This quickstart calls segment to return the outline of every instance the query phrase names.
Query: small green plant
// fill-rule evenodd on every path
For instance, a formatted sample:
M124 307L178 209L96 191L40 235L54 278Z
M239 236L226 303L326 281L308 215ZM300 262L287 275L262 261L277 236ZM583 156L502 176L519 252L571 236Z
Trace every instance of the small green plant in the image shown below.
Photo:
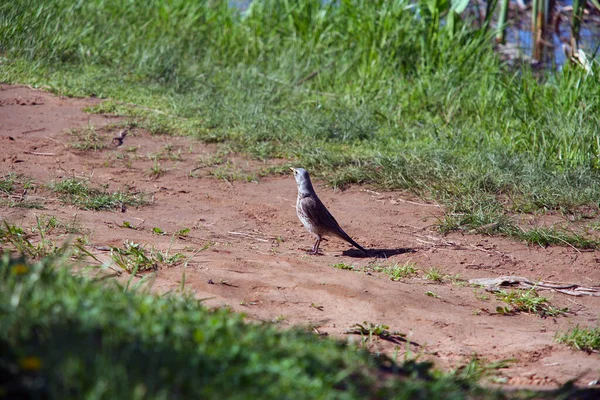
M155 270L158 268L158 264L157 260L153 259L143 247L141 244L133 243L135 242L126 241L123 248L112 247L110 254L113 261L116 265L128 272L137 273L151 270Z
M116 265L128 272L135 273L156 270L160 265L169 266L173 266L182 262L186 258L182 253L169 254L171 245L165 253L154 249L147 250L140 244L129 241L125 241L123 248L111 247L111 258Z
M159 227L156 227L152 228L152 233L158 235L166 235L166 232L160 228Z
M182 237L186 237L189 233L191 231L190 228L185 228L180 230L175 233L175 236Z
M17 178L17 174L13 173L9 173L4 176L5 177L0 178L0 191L9 194L13 193L13 192L15 188L15 182Z
M5 243L11 245L14 251L24 255L32 259L39 259L48 256L58 254L65 253L67 249L67 244L60 246L56 246L52 241L47 238L47 234L51 232L56 226L56 220L54 217L47 219L36 216L36 226L30 230L39 237L37 241L33 241L34 237L29 235L21 228L4 221L4 227L0 229L0 243Z
M88 125L82 128L77 128L68 130L68 133L73 136L74 140L70 145L73 149L88 151L86 150L91 150L95 151L103 149L107 147L107 144L102 139L96 128L89 122Z
M44 209L43 204L39 203L39 202L27 200L27 193L36 188L32 180L11 172L0 178L0 206L34 209Z
M258 178L253 174L246 173L242 168L235 164L228 161L226 163L219 166L210 172L215 177L227 181L237 181L256 182Z
M477 299L483 301L487 301L491 298L490 297L488 293L484 291L480 292L477 288L474 288L473 291L474 294Z
M365 341L371 342L374 335L384 339L390 339L395 337L405 338L406 334L396 331L392 332L389 331L389 326L381 324L375 324L364 320L362 324L357 323L351 326L349 330L345 334L359 334L365 338Z
M150 169L150 174L151 178L156 179L160 177L166 173L168 171L165 169L163 169L158 161L158 157L154 157L153 160L153 164L151 168Z
M590 352L600 350L600 327L592 328L582 328L577 325L563 334L557 333L555 339L558 343L562 343L579 350Z
M438 268L434 267L430 267L430 268L423 276L425 279L433 281L433 282L442 283L447 276L447 275L442 274L442 273Z
M567 308L561 309L550 305L547 298L539 296L534 287L527 290L522 290L518 289L510 291L506 291L502 290L496 293L496 298L508 304L508 306L503 307L499 306L496 311L501 314L510 315L519 312L532 313L541 316L556 316L564 314L569 310Z
M127 187L124 191L108 192L104 189L91 188L86 181L74 178L70 178L51 184L50 188L57 194L64 203L72 204L82 209L95 210L124 209L125 206L140 206L146 204L143 193L139 192L130 192Z
M354 271L357 269L352 265L348 265L344 263L338 263L333 265L333 267L337 269L348 270Z
M130 229L137 230L137 226L136 228L134 225L127 221L123 221L121 227Z
M430 297L437 298L439 298L439 296L433 292L431 291L427 291L425 294Z
M505 359L494 362L489 362L474 355L468 363L458 368L452 372L452 375L458 379L468 382L477 382L484 378L488 378L499 383L500 383L499 379L498 372L501 369L507 368L509 364L518 361L515 359Z
M383 272L393 281L399 281L399 280L416 274L416 267L415 269L416 264L412 262L408 261L404 264L400 265L397 263L388 267L384 267Z

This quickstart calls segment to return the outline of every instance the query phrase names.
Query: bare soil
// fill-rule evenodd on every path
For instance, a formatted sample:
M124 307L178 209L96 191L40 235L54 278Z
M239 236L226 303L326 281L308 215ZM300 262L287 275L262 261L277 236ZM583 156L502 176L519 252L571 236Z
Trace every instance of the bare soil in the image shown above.
M208 248L195 254L185 269L185 288L210 307L228 306L247 315L249 320L270 320L285 326L301 325L344 340L360 342L362 337L345 333L352 325L366 321L389 326L389 330L405 333L408 341L374 339L365 343L371 350L403 358L405 353L434 361L439 368L450 369L467 363L475 354L488 361L514 359L507 367L495 372L496 380L514 386L554 387L574 378L582 386L600 378L600 356L596 353L588 354L554 342L555 334L577 325L596 328L600 312L600 297L576 297L549 291L540 291L554 306L570 308L568 315L544 318L530 314L500 315L495 309L503 304L492 293L464 284L467 279L511 275L590 286L600 286L600 258L597 251L579 251L569 247L532 247L504 238L454 234L442 236L435 229L436 220L444 214L442 208L401 192L382 192L372 187L356 186L338 192L315 181L316 191L343 228L363 246L377 250L378 257L362 257L346 243L334 238L320 244L323 255L306 255L314 242L295 215L296 185L292 175L262 177L249 182L245 179L216 178L213 172L227 168L241 176L259 177L258 171L285 159L265 163L227 154L228 164L209 165L217 149L185 137L155 136L134 128L119 147L110 144L117 131L109 126L123 120L116 116L87 114L82 109L101 100L63 98L22 86L0 85L0 176L12 172L32 179L36 186L24 196L18 191L3 199L38 201L44 209L0 206L0 216L13 224L32 228L37 216L54 216L63 223L76 223L79 233L71 236L86 236L89 250L101 260L111 260L107 247L122 247L127 240L164 251L178 252L190 256L209 243ZM45 184L71 177L87 178L92 186L146 191L149 205L96 213L62 203ZM335 268L340 263L357 268L409 263L414 262L419 274L393 282L383 273ZM162 293L180 288L185 268L181 265L161 268L154 272L153 290ZM72 147L78 140L68 129L95 128L105 149L83 151ZM449 276L440 284L423 277L432 266ZM52 238L59 243L70 236L56 229ZM159 176L150 172L157 162L162 172ZM175 232L189 228L188 235L172 236ZM166 232L163 236L152 231L155 226ZM125 220L138 229L124 227Z

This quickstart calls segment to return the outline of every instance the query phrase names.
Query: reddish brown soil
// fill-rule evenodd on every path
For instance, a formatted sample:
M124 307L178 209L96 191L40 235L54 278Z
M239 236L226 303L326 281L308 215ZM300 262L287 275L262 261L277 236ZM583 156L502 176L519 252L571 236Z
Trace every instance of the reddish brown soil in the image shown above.
M13 172L32 179L38 185L27 193L24 200L42 202L44 210L0 206L0 215L10 223L33 228L36 216L54 216L65 224L77 220L81 235L89 239L88 249L102 260L110 260L106 246L122 247L125 239L161 250L169 249L173 232L190 227L188 236L175 238L171 251L190 255L209 243L209 248L193 256L185 271L185 287L209 306L229 306L255 320L274 320L283 326L311 325L317 332L359 342L361 336L344 334L352 325L366 321L390 326L390 331L405 332L412 345L376 339L367 344L373 350L404 357L407 350L423 359L433 359L440 368L450 369L468 362L474 354L489 361L513 358L514 362L494 374L509 385L553 387L574 378L581 386L600 378L600 356L570 349L554 342L555 333L576 325L596 327L600 311L600 298L570 296L541 290L554 306L570 308L571 314L548 319L525 313L509 316L496 314L496 307L503 304L492 294L446 277L445 283L432 283L423 276L433 266L448 275L457 275L462 279L512 275L591 286L600 284L600 254L566 247L535 248L508 239L470 235L440 235L433 226L444 211L434 204L423 204L419 199L401 192L380 192L368 187L355 186L345 191L334 191L316 181L318 194L346 231L365 247L381 249L388 258L362 258L345 243L335 238L322 243L323 255L310 256L305 253L314 242L295 216L296 185L292 175L262 178L257 182L217 179L209 173L217 167L203 167L199 160L208 158L217 149L183 137L153 136L140 130L132 130L121 147L110 146L100 151L83 151L72 148L74 137L65 130L93 125L98 129L121 120L117 117L85 114L82 109L100 100L61 98L25 87L0 85L0 175ZM138 208L130 207L125 211L89 212L61 202L44 184L73 176L89 179L92 186L108 185L110 191L128 187L149 193L151 204ZM396 282L381 273L356 272L332 267L339 263L359 267L410 263L415 262L419 275ZM158 268L152 288L159 292L175 290L181 286L184 269L180 266ZM151 175L152 157L168 145L173 153L181 150L180 160L160 159L160 167L167 172L157 178ZM269 165L229 155L230 167L252 174ZM104 144L110 144L115 132L105 128L99 131ZM58 242L68 237L56 229L52 238ZM165 230L166 236L152 233L154 226ZM121 227L126 220L139 229Z

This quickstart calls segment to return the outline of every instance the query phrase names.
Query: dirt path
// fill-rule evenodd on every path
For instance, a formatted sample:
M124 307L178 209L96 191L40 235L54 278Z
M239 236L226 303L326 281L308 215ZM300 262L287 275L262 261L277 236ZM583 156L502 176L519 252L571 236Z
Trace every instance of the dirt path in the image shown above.
M567 247L533 248L510 240L472 235L439 235L433 227L443 210L434 204L421 204L421 200L399 192L377 192L372 188L355 186L345 191L334 191L316 182L317 192L346 231L365 247L378 249L386 258L364 258L336 238L322 243L323 256L307 256L313 240L298 221L294 210L296 187L292 175L262 178L257 183L231 179L231 176L258 176L257 171L268 165L229 155L218 165L210 165L217 149L182 137L154 136L134 128L119 148L109 144L117 131L106 126L121 121L118 117L85 114L81 109L99 101L92 99L65 99L24 87L0 85L0 176L13 172L32 179L38 185L27 193L26 199L43 203L43 209L1 206L0 215L11 223L28 228L34 226L36 216L54 216L63 223L76 222L79 236L86 236L89 250L102 260L110 260L105 246L122 247L125 239L161 250L190 255L210 243L208 248L195 254L185 270L185 287L210 306L228 306L257 320L272 320L284 325L309 325L314 331L360 342L361 336L344 334L353 325L365 321L389 326L389 330L405 333L412 344L375 339L366 344L373 350L403 357L406 349L424 359L433 359L441 368L452 368L467 362L474 354L491 361L513 358L508 367L496 372L497 381L520 386L555 386L574 378L583 385L600 378L600 356L571 350L554 342L555 333L576 325L596 327L600 312L600 298L570 296L544 291L539 294L550 298L551 305L570 308L568 316L542 318L531 314L497 315L496 307L503 304L491 293L464 284L465 279L511 275L544 280L569 282L589 286L600 285L600 258L597 252L582 252ZM107 185L110 191L126 187L147 193L151 203L139 208L130 207L124 211L88 212L63 203L44 184L75 176L90 180L92 186ZM106 149L82 151L71 147L76 138L65 129L94 127ZM181 265L158 269L152 288L162 292L180 288L184 271ZM418 274L394 282L375 267L414 263ZM440 284L423 277L432 266L447 275ZM52 237L58 242L67 236L57 228ZM174 237L173 233L190 228L189 233ZM168 234L158 236L152 228L159 228ZM332 267L342 263L353 270ZM138 229L124 228L124 220ZM229 174L230 180L214 177ZM162 172L158 178L151 170Z

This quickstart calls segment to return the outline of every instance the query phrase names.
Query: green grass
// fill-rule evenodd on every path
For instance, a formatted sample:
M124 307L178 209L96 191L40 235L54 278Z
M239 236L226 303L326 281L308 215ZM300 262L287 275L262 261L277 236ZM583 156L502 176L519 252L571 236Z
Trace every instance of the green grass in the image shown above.
M579 327L578 325L563 333L558 333L556 336L556 341L567 345L576 349L589 352L596 351L600 351L600 327L592 328Z
M440 230L481 230L483 234L505 235L534 244L568 244L578 247L599 247L595 241L569 233L545 232L523 233L510 218L516 213L559 213L571 216L597 216L600 193L600 143L597 139L597 128L600 124L600 72L588 75L574 67L535 76L528 68L516 72L502 65L492 50L492 35L484 28L473 28L462 22L451 27L431 18L417 18L410 2L349 0L338 2L257 0L244 15L228 7L226 1L159 1L126 3L110 0L79 2L52 0L41 5L25 0L15 0L0 6L0 81L33 84L67 95L111 98L90 111L124 115L154 134L191 135L203 141L225 143L230 149L261 159L283 156L308 169L316 177L337 186L355 183L371 183L387 189L408 189L423 197L434 199L448 208L448 216L440 224Z
M7 397L82 398L149 398L153 399L194 398L337 398L341 399L384 398L497 398L495 393L477 389L471 381L432 371L431 365L412 362L400 366L384 356L376 356L334 340L318 337L298 329L282 330L271 324L246 324L242 315L232 313L227 309L209 310L192 297L180 294L158 296L147 293L139 286L128 289L99 275L86 273L74 274L61 259L46 258L36 263L12 260L5 253L0 262L0 376L0 388Z
M185 256L180 252L169 254L170 248L164 252L154 249L148 250L138 243L125 241L123 248L112 247L110 254L114 264L126 271L132 273L144 272L157 270L160 266L175 266L183 263Z
M526 290L515 290L509 291L501 290L496 294L496 298L508 304L508 306L502 307L497 307L497 311L502 314L509 315L519 312L531 313L536 314L542 317L563 315L569 310L565 308L561 309L550 305L547 298L539 296L536 290L533 288Z
M36 201L27 200L27 194L31 194L31 192L35 191L36 187L31 179L12 172L0 177L0 206L36 209L43 209L44 205ZM17 192L21 192L20 196Z
M51 183L49 186L51 190L58 194L60 199L65 203L70 204L82 209L93 210L97 211L102 210L121 209L126 206L132 206L137 207L146 204L143 193L135 192L131 192L128 188L124 191L108 192L106 188L102 189L90 187L87 181L75 178L71 178L60 181Z
M423 276L424 279L430 280L437 283L443 283L444 281L448 276L448 275L442 273L440 269L435 267L430 267L428 271L427 270Z
M106 138L102 138L99 133L97 128L90 124L82 128L71 129L67 132L73 137L73 141L69 146L75 149L86 151L91 150L95 151L103 149L107 147L108 145Z
M33 259L39 259L48 256L60 254L66 252L67 246L66 239L63 244L58 245L47 237L54 229L58 227L58 222L55 217L36 216L36 223L35 227L31 229L31 234L21 227L10 224L4 219L3 226L0 226L0 250L4 250L3 247L7 245L7 250L21 254Z

